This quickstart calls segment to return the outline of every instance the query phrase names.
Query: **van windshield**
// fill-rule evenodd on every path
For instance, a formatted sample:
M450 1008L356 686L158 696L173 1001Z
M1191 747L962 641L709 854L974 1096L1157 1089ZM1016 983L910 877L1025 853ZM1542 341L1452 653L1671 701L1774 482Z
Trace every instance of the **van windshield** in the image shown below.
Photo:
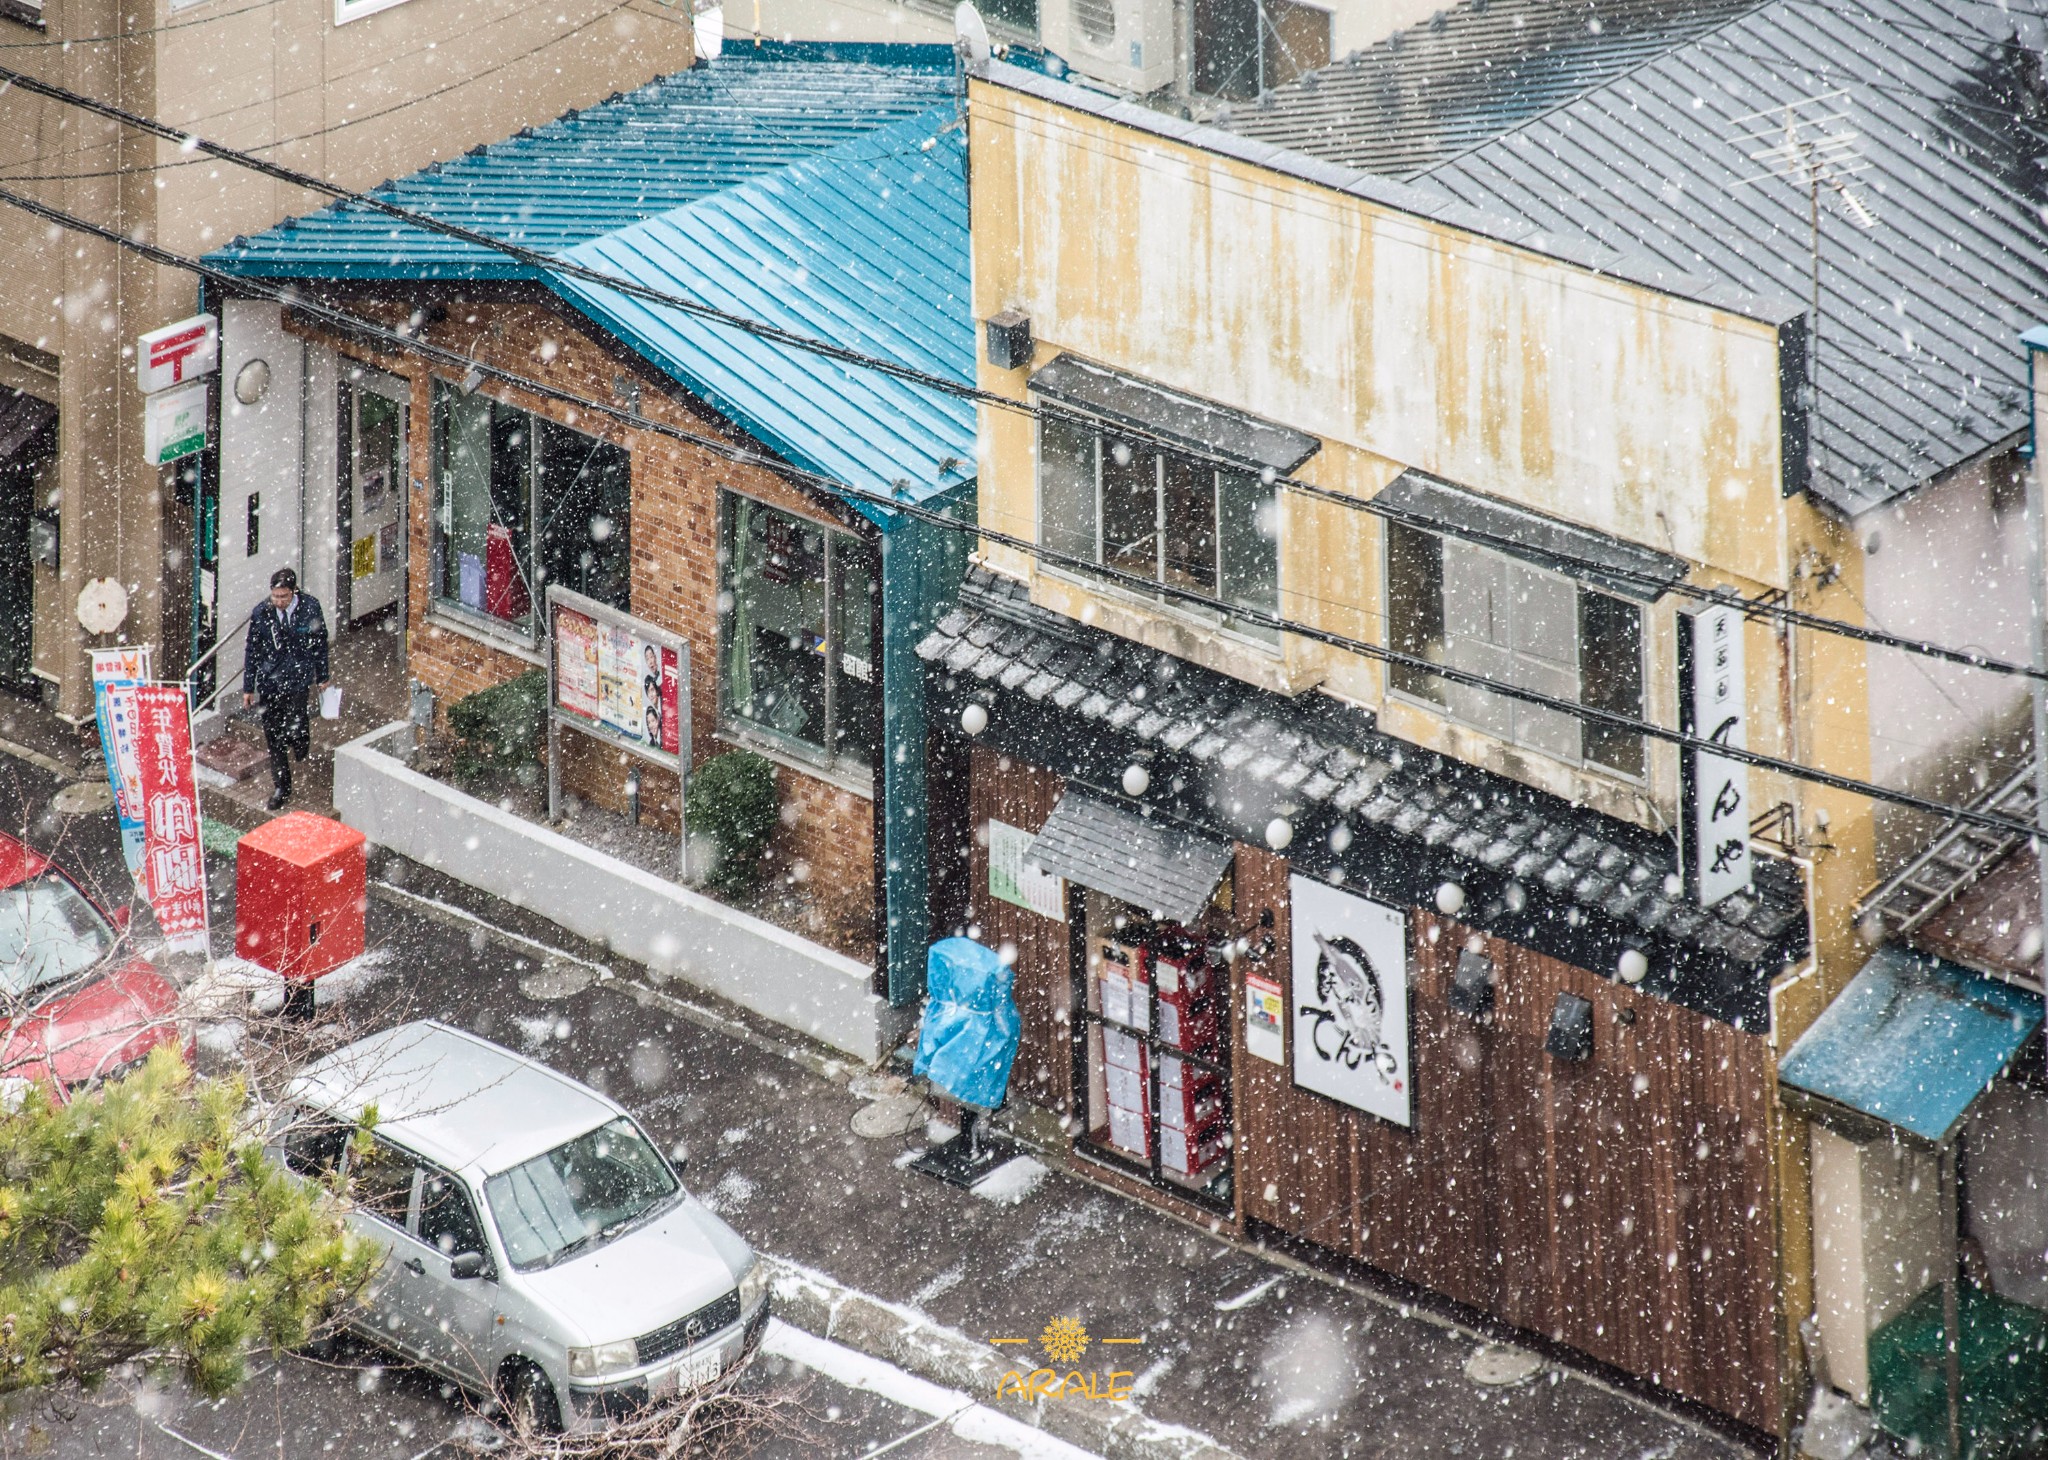
M520 1270L548 1267L579 1250L598 1244L669 1207L681 1186L666 1162L631 1121L622 1117L486 1181L484 1193L511 1265Z

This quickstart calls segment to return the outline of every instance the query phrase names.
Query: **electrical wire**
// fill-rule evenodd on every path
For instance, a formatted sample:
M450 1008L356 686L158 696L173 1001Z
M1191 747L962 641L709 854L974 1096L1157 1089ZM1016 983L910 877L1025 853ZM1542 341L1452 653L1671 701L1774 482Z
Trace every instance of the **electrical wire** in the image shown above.
M1556 711L1571 718L1712 755L1800 781L2014 835L2033 837L2039 830L2030 823L1881 786L1502 681L1187 589L1111 568L886 492L862 487L794 465L768 453L647 417L638 411L576 394L308 297L295 287L233 274L194 258L130 236L2 187L0 203L170 267L274 301L342 333L455 370L475 372L518 390L748 465L847 501L868 503L911 520L983 540L1061 568L1146 595L1172 599L1251 624Z
M1048 417L1091 427L1101 424L1094 416L1046 402L1029 402L798 333L503 240L208 140L156 120L0 66L0 94L10 85L70 104L286 183L364 207L419 228L503 255L536 271L574 279L731 328L777 344L816 354L969 401L1043 420ZM1550 552L1553 560L1601 575L1633 582L1653 596L1669 591L1697 602L1735 606L1746 616L1826 633L2003 676L2048 681L2048 670L1895 634L1794 608L1769 596L1746 598L1732 590L1669 580L1559 552ZM1275 473L1272 486L1374 515L1415 524L1410 516L1377 501ZM1173 438L1119 423L1117 434L1224 466L1237 464ZM1519 542L1466 527L1460 535L1511 555L1525 551Z

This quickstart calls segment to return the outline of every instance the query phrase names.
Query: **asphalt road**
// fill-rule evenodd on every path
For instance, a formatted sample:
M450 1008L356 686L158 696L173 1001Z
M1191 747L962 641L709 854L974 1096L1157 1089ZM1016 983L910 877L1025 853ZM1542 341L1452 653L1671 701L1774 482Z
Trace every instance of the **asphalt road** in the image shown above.
M489 1450L496 1435L455 1388L352 1343L327 1362L296 1354L262 1361L245 1388L222 1402L201 1401L179 1388L117 1382L98 1395L24 1396L0 1410L0 1460L33 1456L40 1460L249 1460L319 1456L324 1460L419 1460ZM752 1453L838 1459L883 1453L906 1460L1015 1460L1017 1450L969 1442L925 1411L763 1351L740 1379L744 1392L777 1405L777 1426L757 1432ZM348 1016L370 1026L424 1014L446 1017L517 1043L519 1010L507 1017L487 998L441 998L447 989L490 990L515 984L530 962L516 946L403 912L381 900L373 903L373 944L436 969L435 980L389 979L364 983ZM116 827L109 815L60 816L50 806L64 782L42 769L0 753L0 828L58 859L70 873L114 902L122 901L126 882ZM215 876L216 929L231 928L232 888Z

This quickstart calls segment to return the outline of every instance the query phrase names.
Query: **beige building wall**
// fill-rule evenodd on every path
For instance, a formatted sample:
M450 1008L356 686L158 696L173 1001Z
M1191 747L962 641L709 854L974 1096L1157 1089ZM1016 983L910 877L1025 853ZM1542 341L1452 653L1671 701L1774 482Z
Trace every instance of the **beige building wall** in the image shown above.
M206 0L185 7L65 0L44 31L0 20L0 63L353 188L369 187L691 64L695 52L687 14L625 0L562 0L541 8L509 0L413 0L336 24L336 0ZM189 645L191 514L178 503L173 474L141 465L141 397L134 384L133 337L195 311L197 279L0 206L0 335L57 357L61 569L38 573L36 665L60 714L80 721L91 715L82 634L71 605L88 578L116 577L131 595L121 638L158 645L162 668L177 673ZM195 255L328 201L116 125L62 103L11 90L0 96L0 184L91 221Z

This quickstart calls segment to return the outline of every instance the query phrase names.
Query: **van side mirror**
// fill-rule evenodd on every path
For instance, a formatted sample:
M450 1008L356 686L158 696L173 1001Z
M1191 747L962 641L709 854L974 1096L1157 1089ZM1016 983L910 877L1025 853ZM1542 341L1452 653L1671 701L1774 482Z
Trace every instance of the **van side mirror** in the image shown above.
M474 1279L483 1275L485 1264L484 1254L472 1251L455 1254L450 1260L450 1278L461 1280Z
M676 1172L680 1174L686 1168L688 1160L688 1153L684 1141L678 1140L669 1150L668 1154L670 1162Z

